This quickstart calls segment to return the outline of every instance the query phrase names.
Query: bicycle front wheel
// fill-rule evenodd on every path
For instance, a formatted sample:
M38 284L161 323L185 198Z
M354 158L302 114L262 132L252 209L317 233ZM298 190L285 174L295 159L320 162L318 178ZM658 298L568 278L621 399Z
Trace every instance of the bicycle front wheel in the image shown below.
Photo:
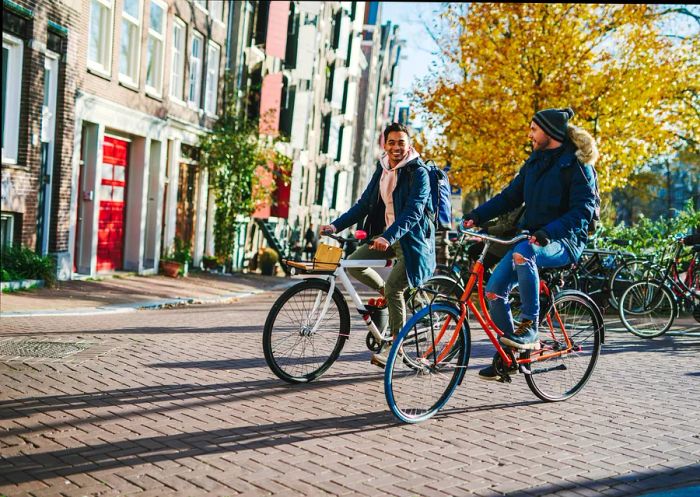
M394 342L385 369L385 396L392 413L400 420L407 423L416 423L429 419L448 401L454 390L461 381L467 366L470 349L470 339L468 326L466 321L457 329L460 314L457 308L444 304L432 304L418 311L403 328Z
M266 321L263 332L263 347L265 359L272 372L281 379L290 383L303 383L312 381L322 375L339 356L350 331L350 319L348 307L341 293L336 288L326 311L322 316L330 287L329 281L317 279L307 279L290 288L280 296L271 309Z
M619 306L619 316L625 328L633 334L642 338L652 338L660 336L669 330L677 314L677 304L671 291L664 285L658 281L641 281L631 285L622 295Z
M656 279L661 276L661 270L646 259L632 259L619 264L610 277L609 284L610 290L609 303L615 309L619 309L619 301L625 290L635 283L643 280Z
M604 325L601 313L590 297L578 291L569 290L556 295L549 305L541 320L539 331L541 349L530 353L533 362L530 364L531 374L525 375L528 386L537 397L545 401L562 401L572 397L581 390L590 377L595 367L600 351L604 330Z

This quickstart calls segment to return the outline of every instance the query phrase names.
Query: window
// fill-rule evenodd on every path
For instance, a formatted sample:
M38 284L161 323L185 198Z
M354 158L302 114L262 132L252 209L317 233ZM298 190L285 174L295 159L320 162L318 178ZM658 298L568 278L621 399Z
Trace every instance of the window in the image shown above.
M217 108L217 101L219 74L220 52L220 47L216 44L210 41L208 45L207 58L206 87L205 102L205 111L211 115L215 115Z
M175 18L173 25L173 31L172 62L170 88L171 96L179 100L183 100L184 82L185 43L185 24L182 20Z
M203 43L203 38L199 33L194 33L191 40L190 51L190 67L188 91L188 102L194 104L194 106L198 108L200 104L201 90L201 75L202 65Z
M3 32L2 79L2 163L17 163L18 157L19 121L22 79L23 42L19 39Z
M223 22L223 14L224 0L209 0L208 4L209 12L210 16L215 20Z
M120 56L120 66L119 71L121 80L135 86L138 86L138 80L141 31L141 0L124 0L122 15L122 20Z
M4 247L9 247L13 245L14 231L14 215L7 213L2 213L0 216L0 245Z
M90 5L90 17L88 47L88 67L104 74L109 75L111 70L111 65L113 10L113 0L91 0Z
M150 90L160 96L162 88L163 62L163 52L165 36L166 22L166 5L159 0L151 0L150 16L148 33L147 52L147 67L146 82L147 90Z

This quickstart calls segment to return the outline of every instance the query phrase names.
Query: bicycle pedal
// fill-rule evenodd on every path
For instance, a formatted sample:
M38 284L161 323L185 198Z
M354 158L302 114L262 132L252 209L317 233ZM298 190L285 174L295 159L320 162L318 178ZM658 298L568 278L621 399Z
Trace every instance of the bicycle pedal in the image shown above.
M509 375L502 375L504 376L500 376L496 381L503 383L511 383L512 381L512 380Z

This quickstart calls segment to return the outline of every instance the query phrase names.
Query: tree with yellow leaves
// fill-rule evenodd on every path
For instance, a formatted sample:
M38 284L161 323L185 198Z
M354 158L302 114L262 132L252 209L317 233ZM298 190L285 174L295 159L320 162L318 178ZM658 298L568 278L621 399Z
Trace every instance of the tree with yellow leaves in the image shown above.
M577 113L571 122L589 131L597 140L602 157L596 165L602 193L623 186L652 159L669 154L685 146L697 147L700 139L700 56L697 28L684 35L668 35L669 20L674 16L682 16L700 24L700 19L685 7L677 6L631 5L472 3L450 5L442 15L442 28L433 35L441 48L441 65L415 90L416 100L428 127L439 131L440 136L430 147L430 155L450 164L451 181L469 192L479 191L482 199L498 191L510 181L530 152L527 130L533 114L538 110L551 107L572 107Z

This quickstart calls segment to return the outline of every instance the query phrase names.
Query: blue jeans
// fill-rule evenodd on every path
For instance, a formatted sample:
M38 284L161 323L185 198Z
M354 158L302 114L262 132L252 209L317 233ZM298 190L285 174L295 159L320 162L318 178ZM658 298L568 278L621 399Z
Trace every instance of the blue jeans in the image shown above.
M519 287L521 303L521 318L532 320L537 327L539 312L539 276L537 268L550 268L568 265L573 262L565 248L560 242L552 241L545 247L531 244L526 240L517 244L509 251L505 255L494 270L486 286L487 295L489 303L489 310L494 323L507 335L513 335L514 328L508 296L513 287L517 283ZM520 254L526 262L518 265L514 259L514 254Z

